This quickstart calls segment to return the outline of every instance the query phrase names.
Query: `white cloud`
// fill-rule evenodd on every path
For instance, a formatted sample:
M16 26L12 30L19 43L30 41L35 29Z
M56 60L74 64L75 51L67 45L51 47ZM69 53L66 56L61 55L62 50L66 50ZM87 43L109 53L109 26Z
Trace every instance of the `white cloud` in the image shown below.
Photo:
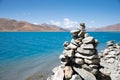
M61 26L61 22L60 21L56 21L52 20L51 19L50 24L58 26Z
M68 28L75 27L78 23L78 22L70 20L69 18L64 18L64 28Z
M36 22L32 23L35 25L40 25Z
M66 29L70 28L75 27L78 25L78 22L70 20L69 18L64 18L63 21L58 21L52 20L48 23L54 25L59 26Z

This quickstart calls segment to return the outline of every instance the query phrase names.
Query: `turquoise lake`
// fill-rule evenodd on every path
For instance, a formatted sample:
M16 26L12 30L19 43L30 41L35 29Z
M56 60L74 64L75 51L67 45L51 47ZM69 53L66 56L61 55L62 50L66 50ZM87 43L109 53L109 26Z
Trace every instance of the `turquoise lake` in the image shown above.
M0 80L24 80L29 76L33 74L38 71L45 72L47 73L48 72L58 64L60 64L58 58L61 53L62 53L63 49L63 45L64 41L70 41L72 38L70 33L68 32L0 32ZM106 47L106 41L110 40L114 40L119 43L120 43L120 32L88 32L89 34L90 35L96 38L100 42L98 46L98 52Z

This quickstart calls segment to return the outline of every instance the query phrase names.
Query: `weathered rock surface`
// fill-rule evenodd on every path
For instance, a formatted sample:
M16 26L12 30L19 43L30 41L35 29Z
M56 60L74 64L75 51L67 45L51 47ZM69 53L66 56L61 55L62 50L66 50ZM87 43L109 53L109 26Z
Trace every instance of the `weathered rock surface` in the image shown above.
M65 71L65 79L70 79L72 77L73 71L71 66L65 66L64 73Z
M72 36L72 39L70 43L68 41L64 42L63 47L64 45L64 49L63 54L60 55L59 59L60 59L63 66L54 68L53 70L53 74L52 76L47 79L49 80L109 80L111 79L109 75L108 76L109 72L109 69L106 73L106 68L102 67L102 70L101 68L99 54L98 56L97 50L98 40L91 36L86 32L85 28L85 24L83 23L81 23L77 30L73 30L70 32ZM105 57L110 58L112 58L110 57L114 58L114 55L112 55L114 52L111 52L111 55L107 56ZM106 55L107 55L109 51L110 50L106 50L105 56ZM112 50L112 46L110 44L109 49ZM105 77L106 75L107 77L107 78ZM110 41L109 43L111 43Z
M75 74L75 76L74 74L70 80L82 80L82 79L79 75Z
M120 45L116 44L115 43L113 40L112 41L108 41L107 44L107 48L102 51L99 53L101 58L101 60L100 64L105 67L104 69L100 69L101 73L105 74L106 75L110 75L111 79L114 80L120 80L120 56L119 58L120 54Z
M73 67L76 72L85 80L96 80L95 76L91 73L83 69Z

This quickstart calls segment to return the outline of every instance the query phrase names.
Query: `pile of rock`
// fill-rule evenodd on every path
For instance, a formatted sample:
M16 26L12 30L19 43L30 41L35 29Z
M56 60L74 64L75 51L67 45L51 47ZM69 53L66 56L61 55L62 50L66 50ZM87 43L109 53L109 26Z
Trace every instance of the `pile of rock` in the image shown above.
M107 48L100 52L101 59L102 57L106 62L110 63L114 63L116 59L117 60L120 59L119 54L120 56L120 44L114 44L116 43L112 40L110 41L108 41L107 44Z
M114 44L116 43L112 40L110 41L108 41L107 44L107 48L103 50L99 53L101 58L101 63L100 64L105 67L105 68L108 72L106 73L109 74L112 80L120 80L120 44Z
M53 69L53 75L46 80L103 80L100 76L101 72L99 71L100 67L100 59L98 55L97 50L96 48L98 44L98 40L94 39L94 37L88 35L90 34L86 33L85 26L85 24L83 23L81 23L77 30L73 30L71 31L72 37L72 39L70 43L66 41L66 43L65 41L63 45L64 47L63 55L62 53L59 58L61 59L61 65ZM110 80L108 79L103 79L106 80Z

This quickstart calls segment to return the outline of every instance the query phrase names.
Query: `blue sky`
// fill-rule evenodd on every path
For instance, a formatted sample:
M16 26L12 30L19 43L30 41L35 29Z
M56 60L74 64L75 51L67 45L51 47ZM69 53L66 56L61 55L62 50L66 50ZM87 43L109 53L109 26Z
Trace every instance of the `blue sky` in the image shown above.
M52 24L64 27L64 28L68 28L80 23L81 22L85 22L88 27L102 27L108 25L115 24L120 22L120 0L0 0L0 18L7 18L19 20L26 21L36 24L40 24L45 23Z

